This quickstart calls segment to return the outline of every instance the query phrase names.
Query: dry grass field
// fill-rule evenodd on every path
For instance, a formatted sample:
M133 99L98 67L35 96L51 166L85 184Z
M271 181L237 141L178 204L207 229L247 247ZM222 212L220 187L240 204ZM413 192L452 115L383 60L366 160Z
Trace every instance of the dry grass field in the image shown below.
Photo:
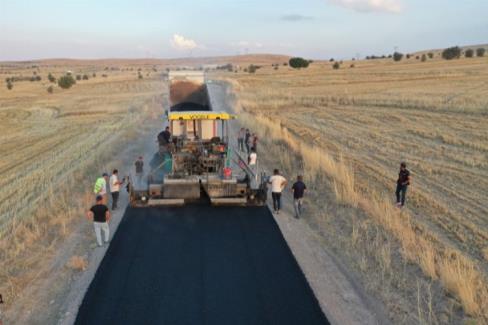
M63 243L76 228L87 223L83 217L85 209L92 201L91 189L94 180L101 172L119 165L109 165L119 153L141 133L142 124L160 116L164 83L161 76L162 68L136 62L94 64L78 61L56 62L47 61L27 63L0 63L1 80L0 85L0 151L0 264L0 290L7 302L7 308L14 301L18 301L24 289L33 284L41 276L42 266L50 262L54 255L64 247ZM78 81L72 88L64 90L47 80L48 72L59 78L70 69L74 76L86 74L90 79ZM41 81L16 81L12 90L8 90L4 80L11 77L31 76L35 73L42 77ZM54 90L50 95L46 89L52 84ZM143 79L138 78L138 68L143 75Z
M255 74L241 73L218 75L229 82L243 121L261 135L262 143L258 154L261 158L282 168L289 178L301 172L313 189L308 199L312 207L306 222L331 246L362 274L365 285L382 297L396 322L414 323L455 323L472 318L480 323L488 322L488 98L488 57L448 61L437 59L425 62L413 58L399 63L388 60L344 62L338 70L332 69L332 63L315 62L308 69L296 70L280 65L277 70L269 66L262 67ZM394 207L395 184L400 161L406 161L414 179L407 193L407 207L401 211Z

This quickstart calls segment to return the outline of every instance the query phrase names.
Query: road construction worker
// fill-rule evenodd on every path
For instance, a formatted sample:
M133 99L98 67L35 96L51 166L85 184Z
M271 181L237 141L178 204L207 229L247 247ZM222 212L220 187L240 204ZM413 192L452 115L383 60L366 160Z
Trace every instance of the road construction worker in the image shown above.
M251 148L254 148L257 152L257 146L258 138L256 134L254 133L253 132L251 139Z
M109 181L109 186L112 198L112 210L113 210L117 209L117 205L119 197L120 190L120 186L124 183L124 180L120 181L119 182L118 174L118 170L114 169Z
M273 177L272 175L269 179L267 183L271 184L272 196L274 213L279 214L281 207L281 194L283 190L287 184L287 180L281 175L278 169L274 169Z
M103 199L101 195L96 196L96 204L91 207L87 214L87 218L93 221L96 238L98 247L100 247L105 243L109 243L109 228L108 221L110 220L111 216L110 212L106 205L103 203ZM104 234L103 242L102 241L102 230Z
M171 135L170 128L168 127L166 127L164 131L160 132L158 135L158 139L159 145L168 145L171 141Z
M406 167L406 163L401 161L399 175L398 177L396 191L395 190L396 198L396 206L400 208L404 206L405 204L406 195L407 189L410 184L410 172Z
M303 197L306 190L306 186L303 181L303 177L300 175L297 176L297 180L292 186L292 188L294 200L295 218L300 218L302 211L303 201Z
M246 132L244 128L241 128L238 133L237 137L238 143L238 150L242 152L244 152L244 141L246 134Z
M2 310L0 307L0 325L3 325L3 321L2 319L3 317ZM1 294L0 295L0 306L4 303L3 300L3 298Z
M249 130L250 129L246 129L245 134L244 143L245 141L246 151L248 155L250 152L250 140L249 142L251 135L251 134Z
M107 191L106 186L107 188L107 182L109 179L109 177L107 173L103 173L102 176L97 179L94 186L94 192L96 196L101 196L104 204L107 204Z
M136 175L142 175L143 173L143 167L144 165L143 158L141 155L135 163L135 169Z

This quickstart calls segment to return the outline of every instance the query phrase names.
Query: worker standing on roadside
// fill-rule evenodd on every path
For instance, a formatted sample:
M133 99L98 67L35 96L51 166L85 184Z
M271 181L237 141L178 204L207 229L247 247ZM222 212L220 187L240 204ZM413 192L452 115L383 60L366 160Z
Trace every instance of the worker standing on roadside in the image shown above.
M102 176L97 179L94 188L94 192L97 197L100 196L102 197L104 205L105 204L107 204L107 189L106 191L107 183L109 177L107 173L103 173Z
M242 152L244 152L244 141L246 134L245 129L242 127L238 132L237 138L238 142L238 150Z
M410 174L409 170L407 170L405 162L401 162L400 167L399 176L397 182L396 193L395 191L396 197L396 206L400 208L404 206L405 204L406 194L408 185L410 185Z
M281 175L278 169L274 169L274 175L269 178L268 183L271 184L273 207L275 213L278 214L281 208L281 194L283 190L287 184L287 180Z
M252 135L251 148L254 148L254 150L257 150L257 146L258 138L256 134L254 132Z
M255 148L251 148L251 152L248 158L248 164L250 168L254 174L254 175L257 180L257 154Z
M250 152L250 144L249 139L250 141L251 134L249 130L250 129L246 129L245 134L245 140L244 138L247 154L251 153Z
M304 194L307 188L303 181L303 177L300 175L297 176L297 180L292 186L292 188L294 200L295 218L299 219L302 213L303 199Z
M95 233L98 247L100 247L103 245L101 232L103 231L104 235L104 242L107 243L109 242L109 227L108 222L111 216L108 208L103 202L103 198L99 195L96 199L96 204L91 207L87 213L87 217L89 220L93 220Z
M2 321L3 313L2 315L2 310L0 307L0 325L3 325L3 319ZM3 303L3 298L1 294L0 295L0 304L1 306L4 302Z
M114 169L109 181L109 186L112 198L112 210L113 210L117 209L117 205L119 197L120 189L120 185L124 184L124 180L120 181L119 182L118 175L118 170Z

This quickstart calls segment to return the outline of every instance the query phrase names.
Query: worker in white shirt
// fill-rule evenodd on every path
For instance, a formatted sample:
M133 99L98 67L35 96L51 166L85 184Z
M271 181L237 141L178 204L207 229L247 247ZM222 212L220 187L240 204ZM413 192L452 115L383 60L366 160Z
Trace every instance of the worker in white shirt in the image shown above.
M287 185L287 181L280 173L278 169L274 169L274 175L269 178L268 183L271 184L272 195L273 203L273 208L275 213L278 214L281 208L281 194L283 190L286 186Z
M113 210L117 209L117 205L119 197L120 187L124 182L124 180L120 181L119 182L118 175L118 170L114 169L109 181L109 186L112 198L112 210Z
M257 176L257 155L255 147L251 148L251 152L248 158L248 164L250 168L255 175L256 178Z

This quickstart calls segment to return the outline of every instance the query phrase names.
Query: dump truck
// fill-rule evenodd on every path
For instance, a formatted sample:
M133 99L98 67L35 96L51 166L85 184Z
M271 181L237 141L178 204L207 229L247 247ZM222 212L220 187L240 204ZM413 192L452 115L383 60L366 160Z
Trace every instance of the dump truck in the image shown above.
M262 205L266 203L267 189L266 175L247 165L247 159L234 149L234 142L229 133L229 124L237 117L227 112L213 111L204 72L199 71L170 71L168 75L169 93L169 106L165 111L165 122L171 133L170 141L159 141L157 151L150 163L150 170L145 174L131 175L129 183L130 205L137 207L167 205L181 205L188 203L206 201L214 205Z

